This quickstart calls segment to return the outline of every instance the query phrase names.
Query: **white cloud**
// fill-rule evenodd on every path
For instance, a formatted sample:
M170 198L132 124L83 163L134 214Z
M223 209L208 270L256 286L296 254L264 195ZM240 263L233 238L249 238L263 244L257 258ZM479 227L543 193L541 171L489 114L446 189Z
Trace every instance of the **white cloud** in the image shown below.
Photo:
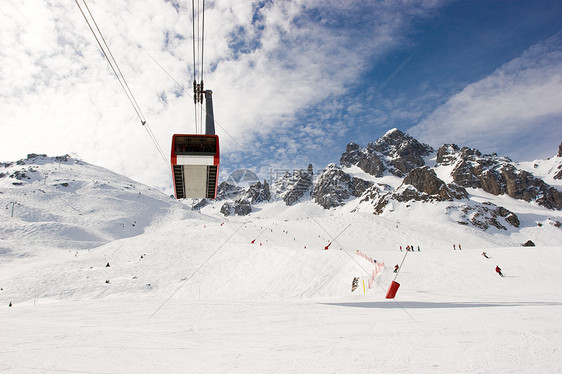
M270 152L278 162L287 161L307 147L319 147L314 141L320 134L331 135L319 123L303 124L303 136L293 139L286 132L299 132L294 115L336 95L344 94L372 60L381 56L399 43L413 18L422 17L438 3L409 4L295 0L266 2L260 10L258 1L230 1L206 2L205 85L214 91L215 114L224 155L244 149L252 153L271 144L256 144L256 139L280 139L273 147L284 152ZM75 3L37 0L3 1L0 13L0 158L5 161L18 159L33 151L53 155L75 152L88 162L102 166L158 188L171 191L171 174L143 128L94 40ZM88 4L153 131L167 155L172 134L195 131L192 99L178 88L170 75L180 82L187 92L191 92L192 76L191 13L190 4L160 0L125 1L91 0ZM149 53L165 68L167 73L151 60Z
M479 148L486 152L495 152L507 154L517 159L528 157L540 157L551 156L556 153L557 146L562 139L562 32L530 48L519 57L502 66L489 76L464 88L408 132L417 137L436 146L451 142Z

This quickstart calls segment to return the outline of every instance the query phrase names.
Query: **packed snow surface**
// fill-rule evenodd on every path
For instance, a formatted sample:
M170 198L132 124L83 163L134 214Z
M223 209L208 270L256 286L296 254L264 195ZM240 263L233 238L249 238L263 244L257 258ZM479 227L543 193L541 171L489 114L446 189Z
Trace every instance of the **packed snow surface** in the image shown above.
M57 165L47 162L35 172L49 177L30 179L22 185L12 185L5 177L1 181L0 247L0 372L15 373L75 372L80 373L236 373L559 373L562 366L562 230L553 223L562 220L561 213L503 197L501 202L521 218L520 230L483 230L457 224L438 204L412 203L378 217L351 204L328 211L309 201L288 208L282 201L260 205L249 217L225 217L220 214L220 201L193 212L189 201L179 202L139 184L90 165L70 161ZM384 298L394 277L400 285L395 299ZM472 199L498 198L470 190ZM531 238L537 247L520 246ZM399 274L392 273L395 265L403 263ZM359 277L357 290L351 291L354 278ZM494 271L499 264L505 277Z

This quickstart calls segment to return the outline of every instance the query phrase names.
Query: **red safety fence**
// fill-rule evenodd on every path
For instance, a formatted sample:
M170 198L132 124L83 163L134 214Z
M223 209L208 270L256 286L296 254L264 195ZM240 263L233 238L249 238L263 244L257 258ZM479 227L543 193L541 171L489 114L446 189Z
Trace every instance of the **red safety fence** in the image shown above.
M375 267L372 271L372 274L369 276L368 281L368 288L371 289L373 285L375 277L383 271L385 267L384 262L378 262L367 255L358 250L357 249L356 254L357 254L365 259L371 263L375 265Z
M377 263L376 262L376 261L365 254L361 252L358 250L356 250L356 254L357 254L373 264Z

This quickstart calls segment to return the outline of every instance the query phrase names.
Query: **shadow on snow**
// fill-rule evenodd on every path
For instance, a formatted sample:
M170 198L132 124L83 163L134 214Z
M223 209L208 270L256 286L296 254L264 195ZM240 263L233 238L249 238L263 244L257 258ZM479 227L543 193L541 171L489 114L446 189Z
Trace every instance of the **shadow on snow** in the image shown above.
M403 301L387 300L389 301L373 302L363 302L321 303L323 305L348 307L359 308L364 308L399 309L403 308L414 309L430 309L453 308L478 308L501 307L515 307L538 306L561 306L562 302L480 302L427 302Z

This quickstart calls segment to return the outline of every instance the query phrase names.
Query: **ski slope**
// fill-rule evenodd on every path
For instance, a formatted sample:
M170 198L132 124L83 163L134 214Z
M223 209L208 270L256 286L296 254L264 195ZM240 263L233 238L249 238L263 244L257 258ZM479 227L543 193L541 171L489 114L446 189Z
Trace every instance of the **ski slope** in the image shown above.
M225 218L219 213L220 203L211 204L199 211L143 186L103 170L93 179L91 171L70 163L51 170L47 180L38 178L18 187L2 186L2 205L18 200L13 218L10 209L2 209L0 223L0 372L15 373L77 372L82 373L216 373L401 372L432 373L557 373L562 365L562 295L559 285L562 281L562 230L548 222L562 219L559 213L512 200L501 202L521 217L522 228L506 232L495 229L484 231L456 224L437 203L396 206L393 212L376 216L351 203L339 209L326 210L308 201L288 208L281 202L262 204L250 216ZM401 285L394 301L384 297L395 275L391 269L405 259L397 280ZM420 246L420 252L401 252L407 245ZM359 287L351 293L353 277L359 277ZM500 278L494 270L499 264L506 277ZM371 287L367 284L375 269L379 270ZM538 247L521 247L530 238ZM472 199L486 198L472 190ZM366 257L386 266L377 268ZM489 260L480 254L486 250Z

